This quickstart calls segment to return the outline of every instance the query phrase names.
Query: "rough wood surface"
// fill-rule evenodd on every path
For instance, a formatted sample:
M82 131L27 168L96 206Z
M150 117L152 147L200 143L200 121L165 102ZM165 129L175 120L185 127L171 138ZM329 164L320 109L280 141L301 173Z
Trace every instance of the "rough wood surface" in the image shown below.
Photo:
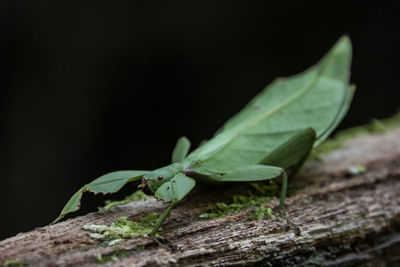
M104 263L108 266L184 266L188 265L243 266L255 265L260 266L293 265L342 265L400 263L400 127L383 134L359 136L348 142L344 148L325 155L324 162L309 162L298 177L293 182L302 189L286 201L288 217L301 228L299 236L280 219L265 218L259 221L248 219L248 211L212 220L200 220L197 215L204 213L206 207L224 199L223 189L193 195L184 203L175 209L163 227L162 234L168 242L161 246L150 239L142 238L132 239L111 247L103 246L96 240L89 238L87 232L80 228L85 224L109 224L120 216L128 215L130 219L136 220L150 212L161 211L164 207L163 203L152 199L141 202L136 202L115 208L109 211L93 213L15 236L0 242L0 264L11 259L18 259L35 266L85 266L96 265L96 255L107 255L118 249L124 249L128 255L117 260ZM348 177L347 172L348 168L354 165L364 165L368 171L358 176ZM266 204L276 210L279 201L273 200ZM144 249L137 249L143 245Z

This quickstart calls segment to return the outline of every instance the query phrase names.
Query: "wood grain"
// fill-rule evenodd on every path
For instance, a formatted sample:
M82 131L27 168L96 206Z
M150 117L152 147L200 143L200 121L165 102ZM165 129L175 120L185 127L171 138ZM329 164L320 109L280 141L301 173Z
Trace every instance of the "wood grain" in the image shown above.
M7 260L17 259L34 266L97 266L96 255L108 255L118 248L126 251L127 256L103 264L109 266L232 266L323 265L327 266L369 264L378 265L400 263L400 127L383 134L370 134L357 137L349 141L344 148L325 155L323 162L309 161L299 175L292 181L291 186L301 189L286 201L288 218L302 230L299 236L283 220L267 218L258 221L248 219L248 210L235 214L212 220L202 220L197 216L205 212L206 208L220 201L228 200L224 191L237 189L225 189L221 188L206 192L196 192L174 210L163 226L162 234L166 240L166 244L160 245L148 238L131 239L112 247L108 247L89 237L87 232L80 228L86 224L109 224L121 216L127 216L134 221L153 211L159 212L165 207L163 203L152 199L140 202L135 202L114 208L110 211L93 213L17 235L0 242L0 265ZM355 165L364 165L368 171L360 175L349 178L348 168ZM279 200L271 200L266 205L276 210Z

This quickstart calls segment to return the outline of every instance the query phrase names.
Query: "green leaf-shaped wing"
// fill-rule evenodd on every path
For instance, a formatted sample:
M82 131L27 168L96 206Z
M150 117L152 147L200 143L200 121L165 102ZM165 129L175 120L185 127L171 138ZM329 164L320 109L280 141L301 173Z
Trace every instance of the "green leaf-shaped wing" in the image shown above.
M59 216L53 223L54 223L63 218L67 214L71 212L77 211L80 207L82 194L85 192L102 193L102 194L113 193L118 191L126 184L133 181L139 180L148 171L127 170L122 171L117 171L106 174L96 179L83 187L74 194L67 203L61 212Z
M245 166L257 164L269 153L306 128L313 128L317 135L316 145L320 143L339 123L349 108L354 89L348 85L349 80L352 49L350 40L346 36L341 38L327 54L315 65L309 69L295 76L277 79L258 95L241 111L225 123L219 133L206 144L193 151L185 160L201 162L201 166L207 170L224 173L239 169Z

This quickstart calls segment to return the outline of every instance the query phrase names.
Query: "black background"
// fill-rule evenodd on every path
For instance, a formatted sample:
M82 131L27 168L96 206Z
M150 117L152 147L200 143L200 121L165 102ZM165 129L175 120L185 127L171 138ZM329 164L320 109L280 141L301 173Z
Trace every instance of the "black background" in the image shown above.
M352 1L287 1L109 1L84 1L63 3L59 1L0 1L0 128L0 200L1 204L0 239L47 224L55 218L71 195L84 184L107 172L122 169L152 169L167 164L176 139L182 135L188 136L195 145L212 134L223 122L240 109L257 93L277 76L292 75L314 64L342 34L348 34L353 41L354 53L352 80L358 87L351 110L341 125L342 128L364 123L373 117L382 118L395 113L399 107L399 33L397 25L400 12L398 1ZM84 196L82 214L100 206L105 197ZM130 192L131 186L116 197L120 197Z

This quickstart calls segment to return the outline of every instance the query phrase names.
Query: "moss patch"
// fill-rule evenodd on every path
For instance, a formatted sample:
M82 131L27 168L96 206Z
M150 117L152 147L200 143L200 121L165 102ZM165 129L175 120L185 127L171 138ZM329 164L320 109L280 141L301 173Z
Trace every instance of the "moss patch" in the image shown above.
M140 190L139 190L121 200L117 201L107 200L105 201L105 205L104 207L100 207L99 210L102 211L108 210L116 206L124 205L125 204L135 201L142 201L151 198L151 196L149 196L144 193Z
M106 255L100 254L98 254L96 258L96 262L99 264L103 264L112 261L116 262L120 259L126 257L130 255L130 252L122 249L118 250L115 250L111 253Z
M123 258L127 257L132 254L133 251L140 252L144 251L145 249L146 248L142 245L137 245L133 250L117 249L113 250L111 253L107 254L101 254L101 253L96 256L96 263L101 264L103 264L112 261L116 262Z
M4 267L19 266L24 266L29 265L25 262L20 260L7 260L3 265Z
M249 217L254 220L260 220L266 216L270 217L271 218L275 218L275 217L272 213L272 212L271 208L267 207L263 206L265 205L260 205L254 212L250 213L250 215Z
M279 194L280 190L277 184L273 182L268 183L249 183L249 189L247 194L241 195L232 195L232 202L228 204L221 202L216 203L216 205L208 209L206 213L200 215L199 217L203 219L213 219L232 214L238 213L244 209L252 207L257 207L257 209L250 213L250 218L259 220L266 216L273 218L272 211L271 209L264 206L264 203L274 198Z
M325 141L316 148L313 151L310 157L312 159L320 159L319 155L330 152L337 149L342 148L348 140L361 135L369 133L383 133L392 128L400 125L400 112L386 119L380 120L376 119L372 119L370 123L365 125L355 127L340 131L332 138Z
M142 218L139 222L128 220L128 216L123 216L109 226L103 225L85 225L82 227L84 230L93 231L89 235L90 237L101 240L107 245L111 246L119 243L127 239L138 237L149 237L158 217L158 213L152 213Z

